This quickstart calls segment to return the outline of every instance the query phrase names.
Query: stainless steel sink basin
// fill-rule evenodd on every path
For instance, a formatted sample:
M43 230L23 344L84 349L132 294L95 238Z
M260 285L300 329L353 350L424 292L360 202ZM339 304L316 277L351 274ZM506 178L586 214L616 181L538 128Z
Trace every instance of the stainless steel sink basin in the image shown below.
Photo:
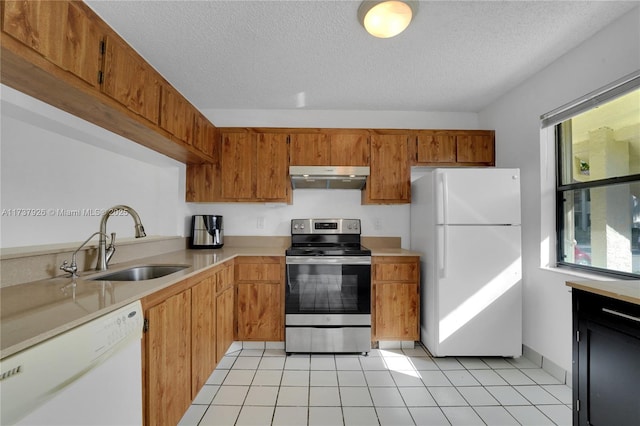
M190 265L143 265L133 267L115 272L110 273L90 278L88 280L105 281L138 281L149 280L162 277L190 267Z

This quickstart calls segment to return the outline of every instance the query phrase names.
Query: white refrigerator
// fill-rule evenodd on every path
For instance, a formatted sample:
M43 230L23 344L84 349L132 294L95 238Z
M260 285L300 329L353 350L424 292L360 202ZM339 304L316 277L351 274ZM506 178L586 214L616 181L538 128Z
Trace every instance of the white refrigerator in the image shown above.
M517 357L522 355L522 303L520 169L482 168L459 169L433 169L412 183L411 226L411 249L421 253L421 341L434 356L498 356Z

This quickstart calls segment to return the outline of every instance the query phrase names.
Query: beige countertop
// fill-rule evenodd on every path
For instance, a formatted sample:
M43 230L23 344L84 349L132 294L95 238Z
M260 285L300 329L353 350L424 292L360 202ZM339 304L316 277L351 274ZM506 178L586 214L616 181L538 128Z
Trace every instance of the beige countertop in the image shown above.
M0 359L7 357L25 349L142 298L237 256L284 256L283 248L267 247L225 247L220 249L210 250L180 250L110 266L109 273L139 265L161 264L190 265L185 269L161 278L137 282L125 281L103 281L90 279L106 273L92 271L84 272L74 281L65 275L37 281L0 288ZM371 249L374 256L418 256L418 253L398 248Z
M420 256L420 253L414 251L398 248L370 248L373 256Z
M566 285L576 289L608 297L615 299L640 305L640 280L622 280L618 281L567 281Z

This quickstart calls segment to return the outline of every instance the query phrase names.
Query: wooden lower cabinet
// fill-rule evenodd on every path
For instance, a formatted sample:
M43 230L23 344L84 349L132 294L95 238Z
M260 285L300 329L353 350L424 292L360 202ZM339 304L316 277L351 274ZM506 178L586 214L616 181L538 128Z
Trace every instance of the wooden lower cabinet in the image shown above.
M193 399L205 383L217 365L216 348L217 337L216 328L216 288L215 275L204 279L200 282L192 287L191 291L192 319L192 326L191 330L192 340L191 344L192 372L192 388L191 395Z
M238 340L245 341L283 341L283 329L284 325L282 311L281 307L283 303L282 298L283 283L258 283L238 283L237 288L238 330Z
M146 377L143 377L144 389L145 425L174 425L178 423L192 402L191 371L191 290L187 289L146 310L145 317L148 322L149 327L144 337L145 345L144 349L143 370Z
M216 296L216 310L217 314L216 329L216 339L217 343L216 360L217 364L224 356L229 347L234 342L234 286L228 287Z
M284 257L280 256L273 257L246 257L238 258L236 264L237 310L237 339L241 341L284 341L284 274L285 270Z
M217 267L177 283L172 286L146 297L142 301L145 314L146 331L143 336L143 400L145 425L173 425L177 424L234 340L234 261L230 260Z
M389 256L373 256L372 261L372 341L389 340L395 340L412 341L419 340L420 310L419 257Z
M216 289L215 303L216 317L216 347L215 360L216 364L221 360L235 339L235 297L234 266L235 262L228 262L215 271Z

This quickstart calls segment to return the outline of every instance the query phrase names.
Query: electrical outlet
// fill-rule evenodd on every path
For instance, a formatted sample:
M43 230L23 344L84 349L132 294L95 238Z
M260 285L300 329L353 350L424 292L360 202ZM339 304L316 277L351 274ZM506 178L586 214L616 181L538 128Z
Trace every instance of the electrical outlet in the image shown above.
M374 229L377 230L381 230L382 228L382 223L381 219L376 217L375 219L374 217Z
M265 218L264 216L261 216L257 217L257 225L256 223L257 229L264 229L265 225Z

